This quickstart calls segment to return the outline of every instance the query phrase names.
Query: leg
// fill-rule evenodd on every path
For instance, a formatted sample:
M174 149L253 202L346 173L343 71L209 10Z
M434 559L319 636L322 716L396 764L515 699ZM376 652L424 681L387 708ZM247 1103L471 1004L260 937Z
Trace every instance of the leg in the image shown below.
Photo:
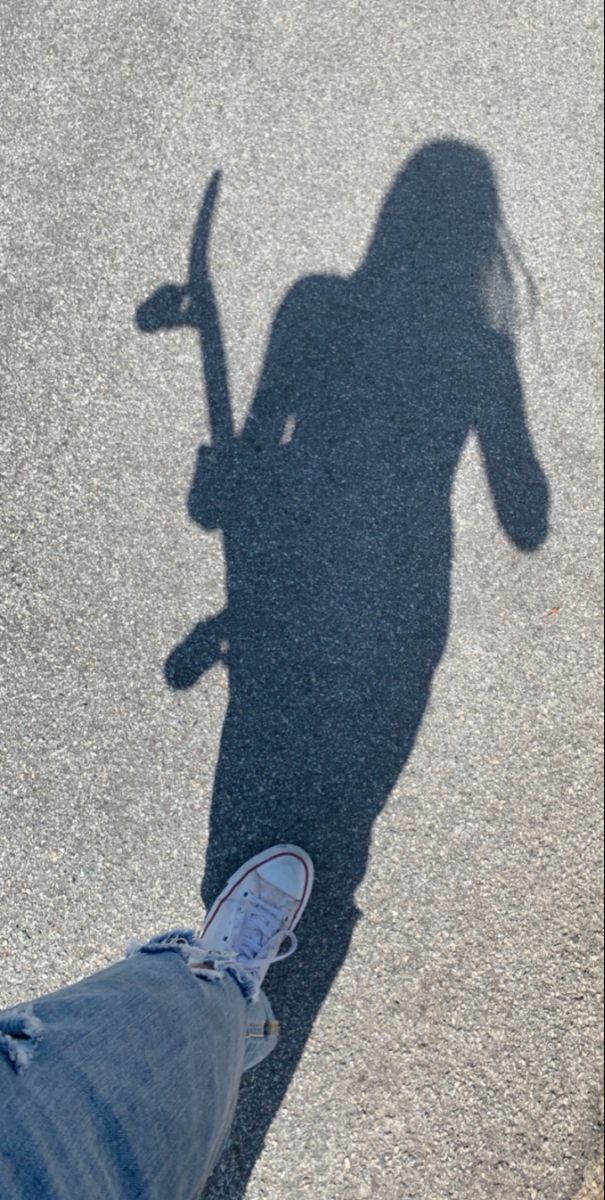
M308 902L314 870L305 852L291 846L277 846L250 860L231 878L209 912L200 938L179 929L132 949L127 960L63 990L0 1014L0 1195L16 1200L79 1200L89 1196L117 1200L197 1200L223 1148L233 1119L242 1073L266 1057L277 1041L277 1026L261 986L269 966L296 949L295 928Z
M86 980L0 1016L0 1195L20 1200L77 1200L90 1196L128 1200L132 1197L189 1200L199 1195L222 1150L232 1122L242 1071L267 1054L276 1041L270 1007L261 992L256 1000L246 999L240 983L226 971L191 970L186 959L196 947L174 937L152 942L140 952Z

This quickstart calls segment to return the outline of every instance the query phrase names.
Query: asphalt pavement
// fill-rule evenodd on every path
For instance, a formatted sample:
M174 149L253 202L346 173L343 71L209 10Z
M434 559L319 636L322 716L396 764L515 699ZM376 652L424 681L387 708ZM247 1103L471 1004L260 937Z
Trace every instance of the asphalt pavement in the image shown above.
M0 1001L4 1006L47 991L114 961L129 939L199 918L206 861L206 900L231 863L267 838L299 837L319 860L316 899L300 929L301 949L271 986L284 1029L280 1050L247 1079L231 1145L209 1189L210 1200L494 1200L573 1200L598 1152L601 1115L601 585L600 12L593 0L432 0L349 2L53 0L29 6L2 2L2 513L0 893Z

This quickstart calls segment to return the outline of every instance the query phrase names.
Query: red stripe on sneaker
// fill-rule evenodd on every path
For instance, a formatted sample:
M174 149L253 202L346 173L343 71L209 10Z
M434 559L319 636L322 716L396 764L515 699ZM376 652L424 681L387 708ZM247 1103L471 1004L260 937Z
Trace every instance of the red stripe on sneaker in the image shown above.
M204 936L218 914L222 906L231 896L236 889L241 885L248 875L256 871L265 864L281 857L291 857L296 859L302 863L305 873L305 882L303 894L293 915L292 922L293 924L307 895L309 876L309 871L306 861L299 855L288 852L280 852L269 857L256 864L238 878L236 880L229 891L221 900L216 909L208 921L203 927L202 936Z

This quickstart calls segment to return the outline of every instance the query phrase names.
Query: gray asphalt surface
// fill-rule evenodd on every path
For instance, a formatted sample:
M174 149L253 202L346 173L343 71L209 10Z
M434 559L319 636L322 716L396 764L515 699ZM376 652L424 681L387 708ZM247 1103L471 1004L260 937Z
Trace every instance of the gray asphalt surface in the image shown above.
M349 277L363 259L396 172L421 148L443 137L474 144L492 162L519 286L516 355L527 427L550 497L547 537L514 535L491 495L477 438L470 434L457 464L451 500L453 551L442 563L451 587L448 633L411 753L385 789L355 903L362 914L258 1158L271 1100L271 1070L263 1068L209 1195L230 1200L341 1200L571 1200L598 1145L601 1047L599 757L600 579L600 316L597 213L600 32L597 5L591 2L347 3L97 3L50 1L33 7L3 3L2 364L2 745L0 997L5 1005L48 990L113 961L130 937L197 918L215 771L229 695L227 668L219 660L188 690L167 687L163 664L195 623L222 611L227 599L224 539L188 519L187 498L199 444L210 438L195 330L141 333L136 308L165 281L186 282L192 230L209 178L223 171L210 249L238 428L245 422L278 306L298 280L313 275ZM353 785L328 841L335 871L345 871L360 819ZM362 728L386 728L380 679L369 660ZM299 984L320 996L326 950L302 957ZM341 719L332 694L325 710L337 758L339 719L352 742L351 696L342 695ZM391 512L386 498L385 526L413 530L413 516ZM368 578L369 628L384 619ZM426 444L439 445L444 410L438 408ZM507 475L495 448L491 473Z

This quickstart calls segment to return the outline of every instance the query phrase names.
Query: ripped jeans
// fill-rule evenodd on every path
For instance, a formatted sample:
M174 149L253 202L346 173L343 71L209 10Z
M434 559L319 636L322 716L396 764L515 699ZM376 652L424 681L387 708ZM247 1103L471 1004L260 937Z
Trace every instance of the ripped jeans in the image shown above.
M247 975L228 963L204 964L193 933L178 929L130 950L128 958L80 982L28 1004L0 1013L0 1200L174 1200L197 1200L224 1147L233 1119L242 1073L265 1058L277 1042L277 1027L268 1001Z

